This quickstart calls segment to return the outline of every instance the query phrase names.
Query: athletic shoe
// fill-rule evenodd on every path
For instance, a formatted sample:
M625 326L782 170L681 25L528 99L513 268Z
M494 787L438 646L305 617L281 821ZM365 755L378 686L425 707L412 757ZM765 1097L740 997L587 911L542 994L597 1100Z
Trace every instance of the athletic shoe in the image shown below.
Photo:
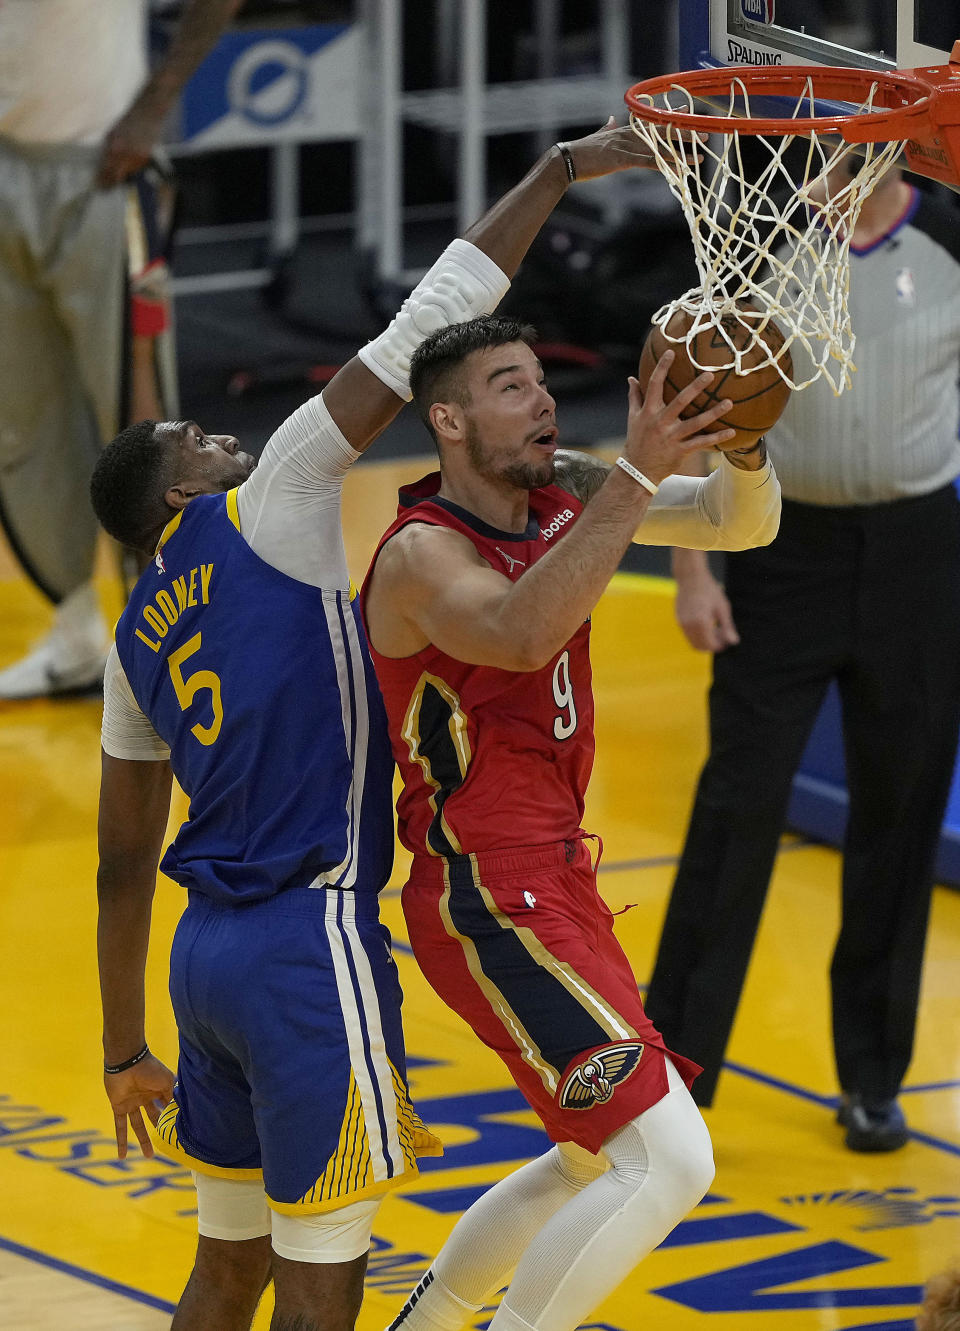
M846 1128L845 1143L848 1149L860 1152L885 1152L899 1149L906 1144L909 1134L902 1111L895 1099L871 1101L856 1093L842 1095L837 1113L837 1123Z
M71 656L67 655L48 636L20 660L0 672L0 699L15 700L46 696L53 697L88 692L102 687L106 653L102 651Z
M23 658L0 672L0 699L11 700L82 693L102 687L104 669L108 648L109 636L92 583L86 582L77 587L57 605L51 630Z

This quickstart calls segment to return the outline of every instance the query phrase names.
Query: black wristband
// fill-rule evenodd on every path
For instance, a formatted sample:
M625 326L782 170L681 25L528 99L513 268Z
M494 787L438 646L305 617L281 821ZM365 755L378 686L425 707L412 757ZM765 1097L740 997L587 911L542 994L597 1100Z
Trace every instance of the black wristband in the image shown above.
M558 142L555 146L559 151L565 166L569 183L573 183L577 178L577 174L575 165L572 154L566 142Z
M148 1056L150 1052L146 1043L141 1050L134 1056L114 1066L110 1066L104 1063L104 1074L116 1074L128 1070L140 1062Z

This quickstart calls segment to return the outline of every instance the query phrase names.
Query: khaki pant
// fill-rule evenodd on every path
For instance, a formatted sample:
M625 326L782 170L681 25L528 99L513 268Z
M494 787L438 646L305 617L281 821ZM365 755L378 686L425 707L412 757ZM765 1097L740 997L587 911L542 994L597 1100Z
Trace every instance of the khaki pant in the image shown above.
M57 602L91 577L98 528L89 502L89 478L100 448L118 430L125 323L126 269L124 234L125 189L97 190L93 182L98 149L72 146L20 146L0 137L0 520L25 571L48 597Z

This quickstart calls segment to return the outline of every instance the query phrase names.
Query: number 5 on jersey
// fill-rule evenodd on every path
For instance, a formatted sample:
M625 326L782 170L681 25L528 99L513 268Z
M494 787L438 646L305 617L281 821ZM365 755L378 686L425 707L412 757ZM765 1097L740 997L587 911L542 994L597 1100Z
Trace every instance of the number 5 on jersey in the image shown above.
M191 731L201 744L208 746L215 742L220 732L223 716L220 677L209 669L198 670L184 678L182 671L183 663L201 649L201 636L199 632L170 654L167 664L180 708L185 713L199 691L210 690L210 701L213 713L213 722L205 726L198 723L191 727Z
M570 737L576 729L578 721L569 664L569 649L564 649L556 663L552 679L554 700L560 712L554 719L553 733L557 740L564 740Z

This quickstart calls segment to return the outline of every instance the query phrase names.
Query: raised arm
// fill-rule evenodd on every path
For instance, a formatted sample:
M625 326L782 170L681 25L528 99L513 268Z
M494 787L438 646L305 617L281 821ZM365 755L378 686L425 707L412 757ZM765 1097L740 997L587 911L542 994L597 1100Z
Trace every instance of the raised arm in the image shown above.
M361 452L379 435L409 397L407 382L410 356L420 342L434 329L494 311L525 253L571 183L566 158L555 145L537 161L525 177L468 230L463 239L449 247L407 300L389 328L343 367L323 391L323 398L337 426L353 448ZM651 167L652 159L632 128L610 126L565 145L577 180L587 180L632 167Z
M244 0L186 0L179 22L167 52L154 69L133 103L107 134L98 169L97 183L105 189L117 185L147 163L160 137L162 124L184 86L242 4Z

